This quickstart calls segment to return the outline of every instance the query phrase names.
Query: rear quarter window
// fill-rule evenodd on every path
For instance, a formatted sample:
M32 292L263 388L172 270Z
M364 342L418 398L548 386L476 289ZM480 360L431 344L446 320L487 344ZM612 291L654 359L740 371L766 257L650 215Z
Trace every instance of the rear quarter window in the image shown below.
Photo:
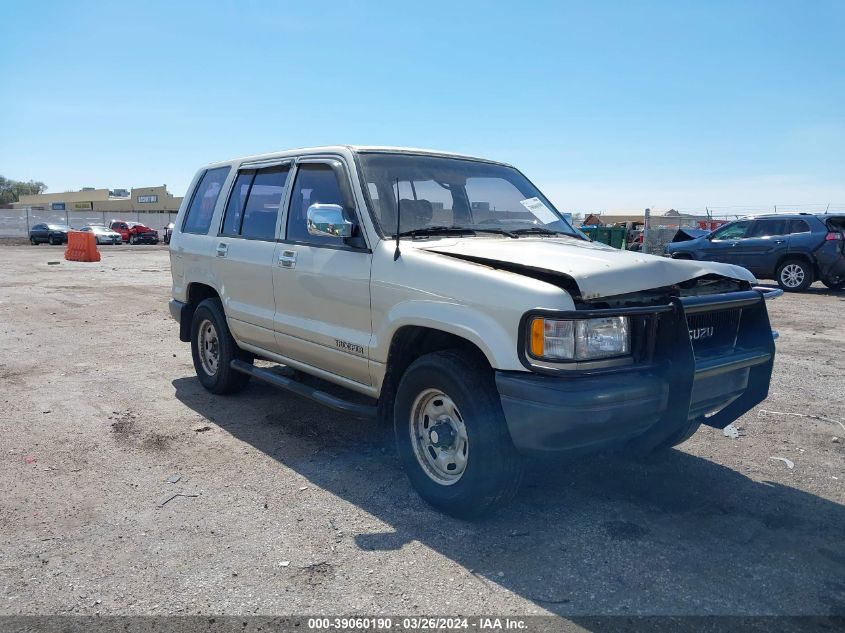
M201 177L193 193L182 227L182 231L189 233L207 234L210 226L215 206L222 190L225 181L230 171L230 166L207 170Z
M809 225L806 221L799 219L791 219L789 226L789 233L792 234L800 233L811 232L811 229Z

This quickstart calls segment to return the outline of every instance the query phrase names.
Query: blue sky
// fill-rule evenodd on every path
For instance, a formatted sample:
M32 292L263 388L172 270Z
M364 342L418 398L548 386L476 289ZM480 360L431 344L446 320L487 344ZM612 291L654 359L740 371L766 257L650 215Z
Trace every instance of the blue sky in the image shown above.
M4 30L0 51L0 174L17 179L39 179L55 192L88 186L118 188L164 184L181 196L195 170L206 162L291 147L340 143L406 145L465 152L515 163L564 210L716 207L734 210L817 204L845 209L845 1L551 2L331 2L180 2L61 2L1 0Z

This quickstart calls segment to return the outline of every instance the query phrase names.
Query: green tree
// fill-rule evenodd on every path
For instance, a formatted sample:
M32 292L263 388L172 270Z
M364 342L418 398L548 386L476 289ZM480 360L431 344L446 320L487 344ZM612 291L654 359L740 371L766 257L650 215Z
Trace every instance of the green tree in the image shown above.
M25 182L8 179L0 175L0 204L5 204L18 202L21 196L28 195L33 195L43 193L48 187L42 182L32 180Z

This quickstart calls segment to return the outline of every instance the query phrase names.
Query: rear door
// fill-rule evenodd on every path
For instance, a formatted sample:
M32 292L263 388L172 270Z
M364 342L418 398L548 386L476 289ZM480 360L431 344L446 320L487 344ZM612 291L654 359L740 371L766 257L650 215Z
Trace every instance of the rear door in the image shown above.
M239 169L229 195L214 247L214 267L230 330L238 341L263 349L276 352L278 347L274 331L275 302L273 285L274 254L280 229L281 206L285 196L292 161L286 161L275 164Z
M369 286L372 255L363 236L353 234L352 238L313 236L308 233L306 219L308 206L316 203L337 204L343 207L347 219L353 221L360 232L360 220L352 192L348 168L341 160L333 158L308 158L298 162L288 206L285 238L279 245L273 272L277 311L275 323L279 348L284 356L332 374L365 386L371 385L368 363L369 344L371 335L370 290Z

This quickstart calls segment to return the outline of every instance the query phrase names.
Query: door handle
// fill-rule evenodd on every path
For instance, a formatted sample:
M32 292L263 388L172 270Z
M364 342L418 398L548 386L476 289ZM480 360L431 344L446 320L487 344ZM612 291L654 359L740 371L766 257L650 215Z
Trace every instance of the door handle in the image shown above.
M279 266L285 268L291 269L295 268L296 260L296 251L284 250L279 256Z
M228 244L222 242L217 244L216 253L217 257L226 257L228 248Z
M777 244L781 244L785 243L785 240L774 240L774 243Z

